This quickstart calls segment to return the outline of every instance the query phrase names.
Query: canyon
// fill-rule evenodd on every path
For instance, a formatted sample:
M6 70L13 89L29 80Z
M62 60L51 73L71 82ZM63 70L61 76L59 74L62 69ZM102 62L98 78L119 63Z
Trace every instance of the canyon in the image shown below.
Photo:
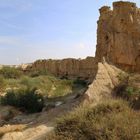
M112 99L112 92L115 87L119 85L119 81L118 76L121 74L126 74L126 72L140 73L140 9L132 2L127 2L119 1L113 3L113 9L107 6L103 6L100 10L100 16L98 21L96 53L95 57L88 57L85 59L77 59L69 58L61 60L51 60L53 59L45 60L38 60L33 63L29 64L20 65L19 67L26 73L27 72L41 70L47 70L51 74L55 75L56 77L72 79L78 79L87 80L89 85L87 90L81 95L70 96L70 100L63 104L53 109L48 112L42 112L36 116L35 115L31 115L25 116L31 119L31 124L27 123L30 127L18 132L7 132L2 138L2 140L10 140L14 139L15 140L20 138L22 140L28 139L29 140L40 140L45 139L49 131L53 130L55 126L53 117L55 118L60 115L60 116L74 107L80 104L89 103L95 105L104 100ZM9 125L8 128L13 127ZM137 83L139 84L138 78Z

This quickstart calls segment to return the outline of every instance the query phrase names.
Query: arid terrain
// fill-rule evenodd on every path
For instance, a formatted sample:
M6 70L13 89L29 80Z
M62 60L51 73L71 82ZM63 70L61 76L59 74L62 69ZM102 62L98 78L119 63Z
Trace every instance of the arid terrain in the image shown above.
M113 3L113 8L105 6L99 9L100 15L98 22L96 54L95 57L88 57L85 59L80 59L68 58L60 60L55 60L51 59L47 60L38 60L32 63L15 66L9 66L1 65L0 68L0 139L3 140L140 140L140 10L135 3L119 1Z

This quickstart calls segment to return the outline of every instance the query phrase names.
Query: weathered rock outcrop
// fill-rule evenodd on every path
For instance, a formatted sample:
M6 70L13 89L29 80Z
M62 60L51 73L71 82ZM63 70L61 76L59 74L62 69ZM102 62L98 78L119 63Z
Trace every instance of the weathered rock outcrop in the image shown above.
M26 68L27 71L34 70L46 69L49 72L57 76L72 78L76 78L89 79L93 79L93 78L95 74L95 67L96 67L94 63L94 57L88 57L85 59L75 59L71 58L60 60L51 60L53 59L45 60L39 60L30 65L29 64Z
M114 2L113 5L113 10L110 9L110 7L105 6L100 9L100 17L98 22L97 39L96 62L97 61L98 62L102 60L103 56L107 59L105 60L116 65L125 70L131 71L135 71L140 72L140 9L138 8L137 7L135 3L129 2L124 2L120 1L118 2Z
M110 65L105 62L101 63L102 62L98 63L98 68L96 76L92 83L89 86L89 87L84 96L84 100L85 102L89 101L87 102L93 102L91 103L95 104L99 103L102 100L108 99L112 97L111 93L112 93L113 88L119 84L119 82L118 77L120 73L122 73L124 72L112 65Z

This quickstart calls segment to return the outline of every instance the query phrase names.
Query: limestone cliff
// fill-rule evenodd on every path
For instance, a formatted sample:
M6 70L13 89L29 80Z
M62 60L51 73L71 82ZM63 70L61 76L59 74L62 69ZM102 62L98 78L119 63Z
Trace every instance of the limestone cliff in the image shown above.
M119 1L120 2L114 2L113 5L113 10L110 9L110 7L105 6L100 9L100 17L98 22L97 39L96 60L97 62L101 61L103 57L105 57L107 61L116 65L125 70L131 71L135 71L140 72L140 9L136 7L136 3Z
M57 76L63 77L74 78L78 78L89 79L93 79L93 78L95 74L95 67L96 67L94 63L94 57L88 57L85 59L75 59L71 58L60 60L51 60L53 59L45 60L39 60L30 65L29 64L26 68L27 71L33 70L45 69L49 72Z

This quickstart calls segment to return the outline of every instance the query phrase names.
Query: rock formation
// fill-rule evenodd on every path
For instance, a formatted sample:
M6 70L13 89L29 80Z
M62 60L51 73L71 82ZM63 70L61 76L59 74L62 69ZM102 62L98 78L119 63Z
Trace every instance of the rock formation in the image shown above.
M27 71L34 70L46 69L49 72L57 76L63 77L74 78L81 78L86 80L87 79L93 79L93 78L95 74L95 67L96 67L94 63L94 57L88 57L85 59L75 59L71 58L60 60L51 60L53 59L45 60L39 60L30 65L29 64L26 68Z
M118 2L114 2L113 5L113 10L110 9L110 7L105 6L100 9L100 17L98 22L97 39L96 62L97 61L98 62L102 60L103 57L105 57L107 61L125 70L131 71L135 71L140 72L140 9L138 8L137 7L135 3L129 2L124 2L120 1Z
M104 57L107 62L117 66L123 69L124 70L132 72L140 72L140 9L136 7L136 3L119 1L120 2L115 2L113 3L113 7L112 11L109 6L105 6L100 9L100 17L98 22L97 37L97 46L95 59L92 57L88 57L85 59L74 59L52 60L39 60L25 68L27 70L43 69L47 69L50 73L54 74L57 76L72 78L73 77L74 78L78 77L86 79L93 79L95 75L96 71L96 68L95 61L97 65L97 63L102 61L103 57Z
M100 63L102 62L98 63L98 68L97 73L94 80L93 81L89 86L88 90L85 92L84 96L84 100L85 102L89 101L87 102L93 102L91 103L95 104L99 103L102 100L108 99L112 97L111 93L114 87L118 85L119 83L118 77L120 73L124 73L123 71L119 69L112 65L106 64L108 63L104 62Z
M94 105L103 100L107 99L112 98L111 93L113 89L119 83L117 75L124 72L113 65L116 65L125 70L132 71L140 72L140 9L137 8L135 3L125 2L119 1L121 2L113 2L113 10L110 9L110 7L105 6L100 9L100 17L98 22L97 39L97 45L96 56L95 58L91 57L87 57L86 59L77 59L49 60L38 60L32 64L26 65L22 65L21 68L25 71L39 70L45 69L49 72L57 76L64 77L73 78L94 79L87 90L84 95L84 102L90 101ZM71 109L75 103L76 98L71 100L71 106L69 102L49 112L42 112L39 117L34 119L31 123L36 123L30 125L33 126L26 129L20 130L18 132L14 131L5 134L1 139L4 140L19 140L17 139L26 140L24 139L33 140L40 140L45 139L47 133L51 131L54 128L49 126L49 124L53 118L60 114ZM8 132L10 128L15 130L14 126L7 126ZM135 83L139 86L139 81ZM103 59L107 60L102 62ZM30 118L29 114L27 117ZM108 62L112 64L108 64Z

